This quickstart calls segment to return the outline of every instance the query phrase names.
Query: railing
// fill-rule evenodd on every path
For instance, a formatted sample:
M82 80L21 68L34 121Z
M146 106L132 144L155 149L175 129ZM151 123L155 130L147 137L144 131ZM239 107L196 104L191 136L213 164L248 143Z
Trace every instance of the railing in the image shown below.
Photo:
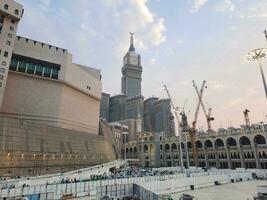
M215 181L222 183L230 182L231 179L236 180L242 178L243 180L252 179L252 173L248 171L242 170L241 171L235 170L222 170L215 172L207 172L187 174L180 174L157 176L137 177L121 179L90 181L71 183L60 183L48 185L43 185L24 187L19 187L11 189L4 189L0 190L0 198L9 197L18 197L23 195L25 196L35 194L49 194L51 199L51 194L53 197L53 199L58 199L62 198L63 194L71 194L75 197L80 197L85 196L92 197L96 197L97 187L110 186L117 185L132 184L136 183L148 190L161 194L166 193L166 192L171 193L190 189L191 185L192 185L196 188L212 185L214 185Z
M126 161L120 160L116 160L109 163L106 163L102 165L93 166L88 168L72 171L64 173L60 173L40 176L27 178L13 179L8 180L4 181L0 181L0 187L1 189L3 185L7 184L10 185L14 183L15 187L20 187L25 184L26 185L44 185L48 183L52 184L53 183L60 183L62 179L67 177L70 179L72 179L80 177L83 179L90 179L91 174L92 175L102 174L105 172L109 171L109 168L116 166L118 167L124 165Z

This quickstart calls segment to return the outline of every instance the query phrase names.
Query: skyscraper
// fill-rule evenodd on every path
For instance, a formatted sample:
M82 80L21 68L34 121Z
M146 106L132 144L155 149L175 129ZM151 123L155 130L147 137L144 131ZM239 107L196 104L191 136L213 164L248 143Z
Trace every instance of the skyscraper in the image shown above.
M141 58L135 51L134 44L134 33L130 32L131 37L130 38L130 47L128 51L124 57L123 62L122 73L123 75L121 85L121 92L127 96L128 98L132 98L132 97L141 95L141 83L142 79L141 77L142 73Z
M144 97L141 91L142 73L143 69L141 63L141 56L136 53L134 45L134 33L130 32L130 46L128 50L123 59L122 75L121 82L121 94L110 97L109 106L107 104L106 94L102 94L101 105L101 110L105 110L108 106L109 108L109 112L107 117L102 111L101 114L101 119L108 119L109 122L118 122L123 123L128 125L131 130L133 124L130 123L133 119L136 126L134 129L137 132L147 131L159 134L163 132L165 136L171 136L175 135L174 130L174 124L172 119L170 101L169 99L149 98L144 102Z

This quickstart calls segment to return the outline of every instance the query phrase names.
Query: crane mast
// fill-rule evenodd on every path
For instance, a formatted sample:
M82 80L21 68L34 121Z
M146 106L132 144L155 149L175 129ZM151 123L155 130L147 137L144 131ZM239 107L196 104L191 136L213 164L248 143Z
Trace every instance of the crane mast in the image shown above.
M200 103L201 105L201 106L205 115L207 123L207 128L208 126L207 132L210 133L212 131L211 126L211 121L215 120L213 119L215 118L211 117L211 109L210 107L207 114L207 112L204 104L202 99L203 95L204 88L206 88L205 83L206 85L206 81L203 81L202 87L203 85L205 86L200 89L203 89L199 91L194 81L193 82L193 86L195 89L199 99L197 110L198 109ZM198 116L195 116L195 117L196 118ZM198 113L195 114L197 115Z
M207 120L208 126L208 133L210 133L212 131L211 126L211 121L215 120L213 119L215 118L211 117L212 108L209 108Z
M247 109L246 109L243 111L244 115L245 123L247 127L250 126L249 113L250 111Z
M198 165L197 158L197 151L195 142L196 138L196 127L197 119L200 107L201 101L203 94L206 83L206 81L203 81L200 91L198 94L199 100L196 109L193 122L192 123L192 127L189 133L190 133L190 138L192 146L192 150L195 167L196 166ZM198 92L198 89L196 85L194 79L193 82L193 86Z
M172 108L174 112L175 117L177 121L177 127L179 135L179 152L180 150L179 158L180 162L181 172L183 172L183 159L182 144L182 136L180 126L180 122L179 117L177 112L177 108L175 106L173 102L170 94L166 85L164 85L164 90L166 91L167 95L170 100L170 103Z

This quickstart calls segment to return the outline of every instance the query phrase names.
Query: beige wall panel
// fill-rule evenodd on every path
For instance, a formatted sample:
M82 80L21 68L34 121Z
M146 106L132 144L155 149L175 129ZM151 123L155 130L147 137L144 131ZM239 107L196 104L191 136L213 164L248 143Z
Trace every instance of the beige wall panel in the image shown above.
M59 109L61 88L62 88L61 84L54 81L23 74L12 72L10 70L9 74L6 87L3 104L0 112L28 115L47 117L58 117Z
M60 107L60 116L61 118L66 119L77 122L77 125L83 126L85 125L90 129L88 130L83 130L91 133L96 134L98 133L99 115L100 105L100 101L96 99L94 99L85 94L70 87L66 86L64 86L62 91L62 95ZM65 128L69 128L71 127L67 127Z

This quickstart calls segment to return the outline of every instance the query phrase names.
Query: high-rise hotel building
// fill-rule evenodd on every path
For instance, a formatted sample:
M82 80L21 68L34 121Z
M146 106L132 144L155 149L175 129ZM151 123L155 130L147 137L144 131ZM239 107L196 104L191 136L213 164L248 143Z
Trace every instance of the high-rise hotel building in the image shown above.
M99 112L102 87L100 70L73 63L71 54L65 49L16 35L18 23L23 16L23 6L12 0L0 0L0 174L31 174L64 171L77 167L85 166L102 163L115 159L115 153L110 141L106 139L105 133L109 131L108 127L99 122Z

